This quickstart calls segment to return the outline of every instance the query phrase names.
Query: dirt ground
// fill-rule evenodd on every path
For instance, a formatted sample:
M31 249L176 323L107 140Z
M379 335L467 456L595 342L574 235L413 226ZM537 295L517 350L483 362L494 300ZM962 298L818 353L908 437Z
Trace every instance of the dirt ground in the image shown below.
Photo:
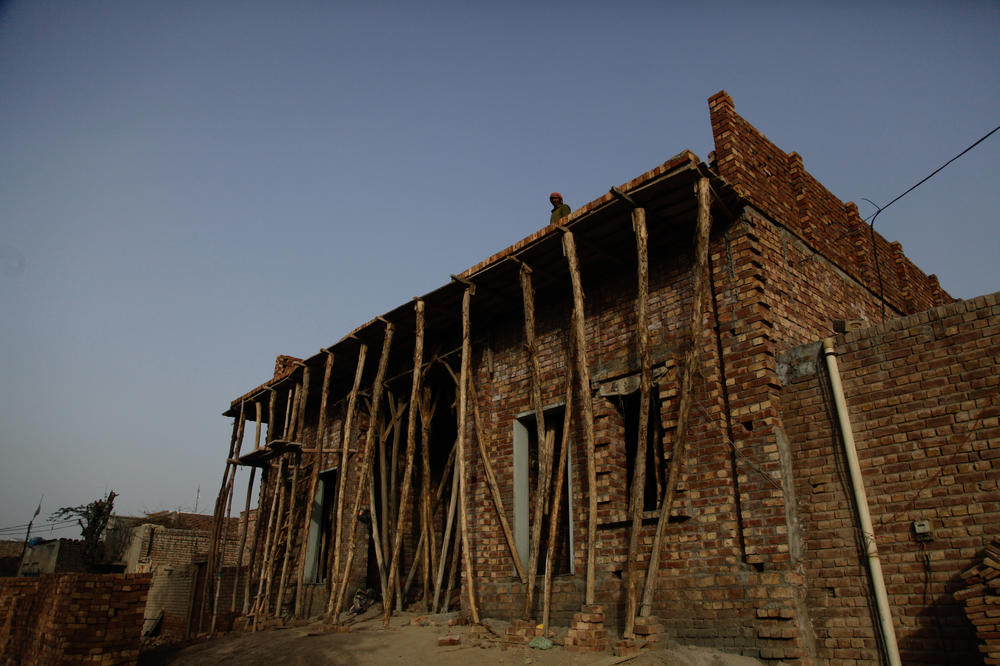
M366 613L345 623L349 631L336 631L318 622L252 633L232 633L220 638L198 642L187 646L154 650L143 653L139 661L140 666L157 666L168 664L199 666L220 666L226 664L240 664L268 666L329 664L333 665L430 664L437 666L466 666L476 662L506 665L550 665L609 666L615 664L643 665L664 664L679 666L751 666L761 664L758 660L704 648L680 646L643 650L638 657L616 657L610 652L598 654L579 654L567 651L561 645L567 629L554 628L554 646L546 651L508 643L504 639L508 622L484 618L482 627L464 626L448 626L448 621L458 614L446 614L423 617L405 613L392 616L389 627L383 627L381 613L373 608ZM438 646L439 637L459 636L460 644L452 646Z

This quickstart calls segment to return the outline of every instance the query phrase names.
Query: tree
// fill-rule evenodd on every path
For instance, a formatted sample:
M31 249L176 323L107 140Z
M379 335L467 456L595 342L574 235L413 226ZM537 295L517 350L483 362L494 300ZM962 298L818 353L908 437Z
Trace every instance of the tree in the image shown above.
M112 489L105 498L93 501L88 504L72 507L62 507L52 514L50 520L71 518L75 517L81 528L84 541L84 560L89 563L95 563L103 559L100 538L112 514L114 501L117 495Z

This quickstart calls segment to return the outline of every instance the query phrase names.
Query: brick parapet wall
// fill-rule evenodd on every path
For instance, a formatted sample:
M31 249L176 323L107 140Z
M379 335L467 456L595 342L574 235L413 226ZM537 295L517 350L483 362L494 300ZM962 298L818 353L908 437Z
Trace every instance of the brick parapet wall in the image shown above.
M150 579L149 574L57 574L31 578L0 579L0 656L5 664L129 664L137 661L139 650L139 640Z
M959 302L836 337L836 350L899 642L904 662L973 663L979 660L974 632L951 594L963 585L959 574L1000 530L1000 490L994 469L1000 456L1000 404L1000 296L996 294ZM795 460L795 489L799 499L808 597L821 658L847 663L868 663L878 659L867 572L859 557L862 549L825 375L816 345L785 354L787 375L781 398L784 421ZM922 544L914 539L913 521L929 520L934 540Z
M903 314L911 314L952 300L941 288L935 276L926 274L899 253L877 232L874 237L874 252L869 228L861 219L854 203L842 203L803 168L801 157L795 153L785 153L736 113L732 99L723 90L708 100L715 144L715 165L720 175L731 183L740 194L766 214L797 235L814 250L826 256L842 270L864 284L875 294L879 293L878 277L874 269L874 253L878 255L885 295L892 308Z

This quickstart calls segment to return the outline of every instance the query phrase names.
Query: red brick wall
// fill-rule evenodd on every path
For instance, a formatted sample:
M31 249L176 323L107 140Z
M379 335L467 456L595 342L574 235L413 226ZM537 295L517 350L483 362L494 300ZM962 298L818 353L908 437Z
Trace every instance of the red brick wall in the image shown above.
M862 282L877 294L879 289L873 261L872 239L867 225L860 218L854 203L845 204L827 190L803 168L801 157L795 153L785 153L734 111L733 100L723 91L708 99L715 144L715 165L720 175L731 183L736 190L766 214L831 260L844 272ZM890 244L876 232L875 242L887 302L896 310L906 314L917 312L950 300L933 275L926 275L903 255L897 244Z
M952 594L963 586L959 575L1000 531L1000 490L996 468L1000 455L1000 404L1000 296L994 294L945 306L835 338L839 364L904 663L977 663L975 634ZM808 598L821 657L846 663L877 661L867 570L859 560L860 538L831 406L828 383L815 345L806 354L785 356L791 372L781 395L783 417L795 462L795 492L798 498ZM912 524L918 520L931 521L934 540L923 545L914 539Z
M139 651L139 641L150 578L148 574L57 574L33 578L0 579L0 651L5 663L32 664L73 664L136 663Z

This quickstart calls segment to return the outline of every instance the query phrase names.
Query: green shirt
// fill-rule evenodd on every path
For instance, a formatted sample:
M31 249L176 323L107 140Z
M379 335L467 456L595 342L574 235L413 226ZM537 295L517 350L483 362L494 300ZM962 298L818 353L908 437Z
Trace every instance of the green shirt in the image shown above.
M553 209L550 216L550 225L555 224L564 217L568 216L571 212L571 208L566 204L564 203Z

